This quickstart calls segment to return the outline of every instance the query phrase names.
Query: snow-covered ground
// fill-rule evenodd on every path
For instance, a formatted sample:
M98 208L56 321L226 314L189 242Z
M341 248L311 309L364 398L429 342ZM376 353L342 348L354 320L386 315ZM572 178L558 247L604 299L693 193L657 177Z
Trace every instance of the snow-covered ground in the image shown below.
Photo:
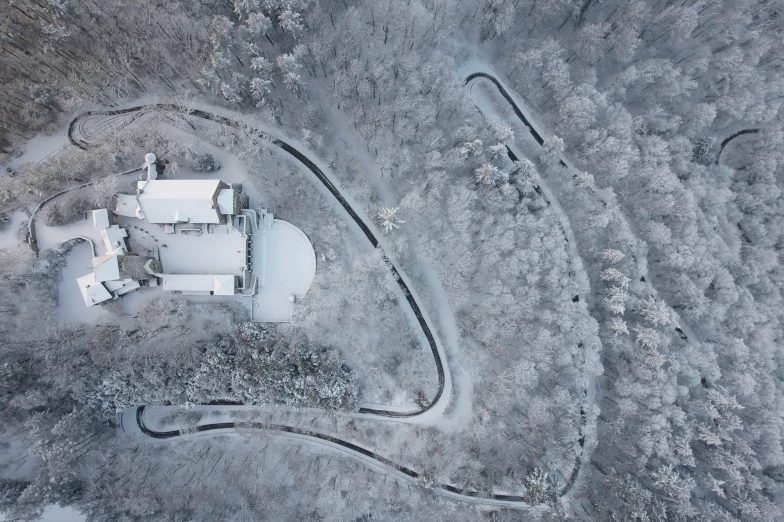
M28 218L26 213L22 210L17 210L8 214L9 222L0 226L0 248L4 248L17 246L20 242L19 238L17 233L21 224Z
M31 522L83 522L87 519L81 512L69 506L63 507L53 504L45 507L43 514ZM0 513L0 522L4 522L6 519L4 515Z
M37 163L45 160L56 154L65 147L70 146L67 133L69 125L65 124L51 134L41 135L36 136L28 142L23 154L19 155L8 162L7 166L14 169L26 163ZM6 169L2 169L4 174Z

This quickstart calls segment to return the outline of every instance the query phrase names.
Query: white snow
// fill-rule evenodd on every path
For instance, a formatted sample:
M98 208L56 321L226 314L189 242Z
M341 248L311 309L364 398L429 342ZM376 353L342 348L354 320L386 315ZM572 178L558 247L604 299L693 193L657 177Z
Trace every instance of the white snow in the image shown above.
M83 514L70 506L64 507L55 504L51 504L46 506L41 516L32 522L83 522L87 519ZM4 522L6 519L4 515L0 513L0 522Z
M9 222L3 225L0 229L0 248L4 248L14 246L21 243L17 237L17 231L22 222L24 222L27 218L27 214L22 210L17 210L8 214Z
M101 229L110 227L109 215L107 209L98 209L92 211L93 225L95 229Z
M115 255L105 255L92 258L92 264L94 271L93 281L100 282L115 280L119 279L120 274L118 257Z
M218 225L200 226L182 225L177 227L177 233L167 233L163 227L133 218L117 217L119 225L126 227L130 234L131 250L142 255L157 248L159 253L162 266L162 273L177 274L227 274L240 275L245 271L246 261L247 239L238 231L230 225Z
M92 254L89 243L77 244L66 257L66 265L62 271L62 277L59 284L57 318L62 322L85 322L92 323L97 322L100 318L108 316L108 312L100 306L93 306L87 307L81 293L77 279L78 278L92 272L91 260Z
M186 295L193 293L197 295L208 295L211 291L213 295L234 295L235 286L234 283L236 275L188 274L164 274L162 288L166 291L178 291Z
M271 227L260 224L258 231L253 235L251 256L253 273L258 279L258 293L252 300L252 320L274 322L291 321L293 298L303 298L314 281L316 266L316 259L312 244L301 230L287 222L275 219Z
M67 135L68 124L66 124L51 135L39 135L30 140L27 144L23 154L9 161L8 166L14 169L26 163L39 163L58 153L62 150L70 145Z
M108 227L99 229L107 254L124 254L128 251L125 239L128 235L126 230L116 225L113 225Z
M90 307L105 301L111 299L111 295L101 283L97 281L94 273L89 273L79 278L76 281L86 306Z

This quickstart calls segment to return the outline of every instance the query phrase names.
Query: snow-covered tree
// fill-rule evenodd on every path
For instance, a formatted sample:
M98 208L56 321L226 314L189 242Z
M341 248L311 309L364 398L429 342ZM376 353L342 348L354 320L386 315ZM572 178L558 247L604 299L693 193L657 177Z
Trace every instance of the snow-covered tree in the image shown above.
M641 303L640 312L643 317L650 322L656 325L667 326L676 326L677 324L670 309L663 300L659 301L655 300L652 296Z
M394 207L394 208L383 206L377 215L386 233L400 228L400 224L406 223L397 216L397 214L399 207Z
M621 251L613 249L605 249L600 252L600 259L605 262L611 263L615 263L619 262L624 259L625 255Z
M544 140L542 147L542 152L540 156L540 159L543 163L548 164L556 162L560 157L564 150L564 140L556 136L551 136Z
M485 163L479 167L475 170L475 178L478 183L485 184L489 185L495 183L499 179L500 173L498 168L493 165L489 163Z
M614 335L630 334L626 322L622 318L614 317L610 319L608 324L610 329Z

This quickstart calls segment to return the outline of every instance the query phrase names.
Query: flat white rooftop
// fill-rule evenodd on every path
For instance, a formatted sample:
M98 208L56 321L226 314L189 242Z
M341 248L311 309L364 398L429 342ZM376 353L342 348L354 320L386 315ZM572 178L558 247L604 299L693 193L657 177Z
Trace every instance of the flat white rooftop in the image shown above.
M217 198L220 180L201 179L197 180L165 180L153 179L139 182L140 192L137 196L138 203L147 222L163 224L168 223L220 223L220 212L218 208Z
M251 320L258 322L288 322L292 320L293 303L292 296L296 298L304 297L313 282L316 268L316 258L312 245L306 235L298 228L287 222L275 219L269 228L262 223L252 239L252 262L251 266L254 276L258 276L258 294L252 298Z
M99 282L97 282L93 273L89 273L77 279L77 284L79 287L83 300L88 307L110 299L112 296L104 286Z
M145 225L139 228L147 230L158 239L159 252L163 273L176 274L224 274L241 275L246 267L247 239L230 225L210 225L211 233L191 231L166 234L157 225ZM207 226L197 228L207 231Z
M162 289L168 291L179 291L185 294L193 293L198 294L231 295L235 295L235 275L178 274L164 274Z

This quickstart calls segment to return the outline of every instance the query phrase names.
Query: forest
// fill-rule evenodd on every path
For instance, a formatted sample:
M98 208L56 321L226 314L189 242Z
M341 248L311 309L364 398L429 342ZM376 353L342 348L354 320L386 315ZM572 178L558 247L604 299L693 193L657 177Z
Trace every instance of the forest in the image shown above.
M33 521L53 506L71 507L88 521L206 520L771 521L784 519L784 226L784 3L777 0L137 0L6 0L0 11L0 452L0 517ZM68 238L91 208L104 208L131 185L139 157L155 150L163 177L199 177L211 172L235 173L260 205L300 227L313 243L318 262L315 283L289 324L251 323L241 303L164 298L147 288L143 298L112 301L95 313L69 309L69 278L89 262L83 242Z

